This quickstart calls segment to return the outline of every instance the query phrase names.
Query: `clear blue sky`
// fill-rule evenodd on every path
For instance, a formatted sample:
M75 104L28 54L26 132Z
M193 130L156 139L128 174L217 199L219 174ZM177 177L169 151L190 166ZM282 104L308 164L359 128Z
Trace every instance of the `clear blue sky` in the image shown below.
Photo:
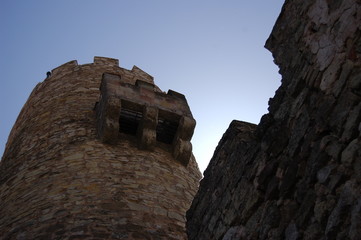
M280 84L280 75L271 55L263 46L279 14L284 0L254 0L250 1L236 0L111 0L104 1L87 0L0 0L0 75L1 79L0 96L0 157L2 155L9 132L32 89L45 78L46 72L70 60L78 60L79 65L92 62L94 56L105 56L119 59L121 67L129 69L136 65L154 77L157 85L164 91L170 89L183 93L187 99L197 123L196 130L192 141L194 154L203 173L218 142L233 118L258 124L262 115L267 113L268 101Z

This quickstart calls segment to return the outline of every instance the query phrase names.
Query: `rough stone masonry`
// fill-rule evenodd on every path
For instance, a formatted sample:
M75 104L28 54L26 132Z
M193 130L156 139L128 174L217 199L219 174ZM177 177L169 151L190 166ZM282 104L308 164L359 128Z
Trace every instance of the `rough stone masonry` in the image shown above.
M285 239L289 240L306 239L361 239L361 42L361 0L286 0L281 13L271 34L265 45L271 51L282 75L282 83L276 94L269 102L269 113L263 116L258 126L242 122L234 121L223 136L205 173L198 192L187 215L187 226L188 236L190 240L213 239Z
M118 60L100 57L94 57L94 63L78 65L76 61L72 61L52 70L52 74L36 86L22 110L10 134L0 166L0 239L15 239L19 240L36 239L99 239L186 239L185 222L185 214L198 187L198 182L201 176L194 158L191 153L190 140L195 124L184 96L173 91L164 94L153 82L153 77L136 67L131 70L120 68ZM182 145L188 151L186 156L177 154ZM160 104L164 99L171 103L167 106ZM153 148L143 149L144 144ZM112 102L120 103L113 106Z

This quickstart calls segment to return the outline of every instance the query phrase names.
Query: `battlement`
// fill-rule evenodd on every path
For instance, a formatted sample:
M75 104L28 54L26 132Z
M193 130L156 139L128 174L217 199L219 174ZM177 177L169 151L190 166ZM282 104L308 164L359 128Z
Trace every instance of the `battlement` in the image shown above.
M193 118L184 95L171 90L169 90L167 94L155 91L155 86L148 82L140 80L135 81L135 85L122 82L121 77L117 75L105 73L103 76L100 88L101 92L99 103L97 107L97 126L98 136L103 142L112 143L118 140L120 133L135 135L140 149L153 150L158 141L172 146L173 155L175 159L185 165L187 165L191 156L192 148L190 141L192 137L196 123Z
M58 74L62 72L72 70L77 66L78 66L78 62L75 60L73 60L68 62L64 64L63 64L58 67L55 68L51 71L53 75Z
M94 59L94 64L111 65L120 67L119 66L119 61L118 59L103 57L95 56Z
M80 64L75 60L70 61L55 68L50 72L52 73L48 75L47 79L52 79L52 76L62 77L62 76L86 67L93 66L110 69L114 69L112 73L117 73L120 71L125 78L126 75L128 79L140 79L149 83L154 84L154 78L150 75L141 69L139 67L135 66L130 70L119 67L119 60L112 58L95 56L93 62L88 64Z
M136 66L133 66L132 71L131 69L131 73L132 73L140 77L140 78L152 83L154 82L154 78L152 76L145 72L141 69Z

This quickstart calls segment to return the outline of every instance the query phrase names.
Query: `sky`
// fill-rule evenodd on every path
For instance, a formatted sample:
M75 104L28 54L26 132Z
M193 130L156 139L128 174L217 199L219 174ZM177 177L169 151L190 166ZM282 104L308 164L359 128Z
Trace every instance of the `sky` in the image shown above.
M284 0L181 0L108 0L104 1L88 0L0 0L0 146L0 156L2 156L9 133L22 107L36 84L44 80L47 72L70 60L77 60L79 64L92 63L95 55L119 59L120 67L130 69L135 65L154 77L155 84L165 91L172 89L185 95L197 124L192 140L193 150L201 172L205 170L222 135L234 119L258 124L262 115L268 112L268 100L279 86L281 77L278 73L278 68L273 62L272 54L263 47L281 10Z

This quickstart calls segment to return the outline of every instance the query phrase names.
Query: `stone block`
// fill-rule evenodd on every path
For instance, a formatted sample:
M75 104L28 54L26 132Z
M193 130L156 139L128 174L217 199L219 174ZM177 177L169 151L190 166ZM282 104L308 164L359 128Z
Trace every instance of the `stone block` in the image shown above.
M185 141L181 139L177 139L173 147L173 154L174 158L182 164L186 166L189 162L192 154L192 146L190 142L189 141Z
M98 64L114 66L119 66L119 61L118 59L103 57L95 56L94 59L94 64Z
M196 123L196 121L192 118L185 116L183 116L180 121L177 133L177 136L181 139L185 141L190 141L193 135Z
M111 96L104 95L97 109L97 129L98 135L101 140L106 143L111 143L117 141L119 133L119 122L121 103L120 99L115 97Z
M156 144L156 128L158 120L158 109L154 107L147 107L147 106L143 108L143 118L141 119L140 126L137 133L138 137L138 145L140 149L142 149L153 150Z
M353 163L356 158L360 157L358 154L359 151L360 153L361 145L361 144L359 140L357 139L352 140L350 143L345 149L342 153L341 158L341 162L345 164L350 165Z

